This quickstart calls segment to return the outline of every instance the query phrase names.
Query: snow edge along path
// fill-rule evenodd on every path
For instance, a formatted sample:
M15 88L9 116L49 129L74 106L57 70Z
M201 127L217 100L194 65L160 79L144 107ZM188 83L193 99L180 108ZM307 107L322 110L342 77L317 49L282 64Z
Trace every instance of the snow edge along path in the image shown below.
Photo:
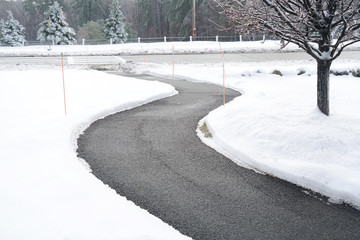
M154 95L153 96L142 101L132 101L119 105L112 110L100 112L89 119L79 124L73 132L72 137L72 143L74 147L74 152L76 152L78 148L77 141L78 137L93 123L106 117L111 115L136 108L146 104L166 98L175 96L180 93L174 88L172 91ZM158 222L162 222L166 226L174 231L174 233L178 233L178 237L177 234L170 233L170 236L162 236L161 237L162 233L158 233L158 235L154 239L167 239L167 237L175 237L175 239L192 239L187 236L183 235L171 226L151 214L145 209L141 208L137 206L136 207L150 215L158 220ZM93 173L91 167L86 161L87 160L77 157L79 161L89 173ZM153 232L148 236L143 236L134 238L135 239L153 239ZM171 85L159 82L155 82L160 84ZM123 196L119 196L122 198L128 199ZM133 236L128 238L133 240ZM123 58L122 61L126 62ZM147 81L145 80L140 80L141 81ZM132 204L134 203L130 201Z
M2 76L0 80L4 87L0 91L0 99L8 104L1 105L3 138L0 138L0 157L0 187L1 191L0 206L0 226L0 239L90 239L189 239L161 220L127 200L105 185L86 169L83 162L76 157L76 139L79 133L94 121L108 115L177 94L177 92L172 86L158 82L152 82L131 78L109 75L96 71L70 70L66 71L67 99L69 103L68 114L64 116L60 86L59 70L49 69L27 69L1 71ZM148 86L141 90L141 84Z
M226 106L220 106L219 108L212 110L209 114L199 121L196 131L198 136L202 142L230 159L238 165L254 171L260 174L266 174L286 181L301 187L304 188L304 193L309 194L312 192L317 193L325 197L329 203L338 204L347 204L359 210L360 210L360 199L358 195L358 191L354 192L350 188L356 186L347 181L339 182L346 185L341 187L339 184L327 184L326 182L320 181L313 175L304 175L274 166L268 165L265 161L264 163L247 155L246 152L241 151L241 148L236 148L229 140L224 138L227 135L219 134L217 123L222 116L226 111ZM206 138L199 128L204 124L205 122L212 136L211 138ZM232 101L225 105L231 104L239 98L243 97L243 94ZM314 115L323 115L316 108ZM317 169L309 170L310 171L318 171ZM345 187L348 183L350 186ZM339 179L335 179L335 181L339 181Z
M347 92L349 88L338 88L340 84L356 90L359 84L357 79L352 76L339 77L333 76L332 83L336 94L332 91L332 97L337 97L334 106L335 114L330 118L325 119L311 101L316 98L310 94L304 98L304 85L307 92L315 92L312 78L316 73L309 63L299 62L293 62L289 68L280 65L281 72L285 74L286 78L273 76L269 70L274 68L274 63L269 63L270 68L257 74L257 66L252 70L250 66L242 67L249 70L249 80L240 80L232 78L243 73L234 72L229 62L228 69L229 76L228 87L243 94L225 105L226 111L222 106L212 111L197 124L201 127L205 120L213 138L207 139L197 132L203 142L239 165L259 173L271 175L304 188L306 192L315 192L329 198L327 202L340 204L346 203L360 210L360 199L358 175L359 168L358 159L353 157L359 154L359 147L355 147L359 142L354 136L358 129L359 118L359 114L348 115L347 110L340 111L346 99L345 95L349 94L348 101L354 100L354 108L359 101L351 91ZM282 95L280 91L274 91L266 85L272 82L277 86L281 82L295 85L299 87L299 91L295 90L290 92L304 101L301 105L297 105L297 113L285 108L279 113L289 113L280 120L288 119L285 123L289 123L296 116L302 116L293 124L306 132L293 136L295 128L287 133L294 143L299 141L298 149L303 149L301 155L307 149L311 152L313 148L315 157L320 157L314 161L308 161L309 154L299 158L291 156L295 144L285 145L287 140L282 144L276 146L280 136L284 136L284 132L277 134L272 130L266 131L266 136L255 132L251 129L250 134L264 141L268 141L269 134L273 134L274 142L271 147L290 147L290 154L284 157L283 152L277 152L283 156L278 159L273 155L266 155L267 159L262 159L259 154L254 155L254 149L243 151L233 144L237 139L230 139L218 130L235 123L230 120L223 127L218 124L231 116L229 109L237 112L236 104L253 98L255 93L257 97L263 96L264 91L270 90L265 96L268 101L271 94ZM176 78L197 82L203 82L221 85L212 78L220 79L221 77L208 68L215 68L211 65L199 65L195 68L204 70L195 74L188 74L193 68L179 63ZM324 126L338 127L339 138L330 133L326 134L321 130L317 130L311 122L326 122ZM152 69L146 68L145 72L155 76L169 77L170 75L166 65L159 68L154 64ZM333 69L337 71L352 70L353 66L346 61L339 61ZM256 121L264 118L270 112L266 110L261 114L253 112L251 120ZM335 157L328 158L329 154L321 155L321 148L335 147L333 151ZM305 69L307 74L303 76L296 76L296 69ZM343 120L347 122L352 120L352 124L347 127L339 123ZM279 118L270 113L269 122ZM301 142L298 136L307 138L307 143ZM339 146L344 143L355 145L353 149L345 145ZM340 156L345 151L351 151L348 155ZM307 148L310 144L314 144L311 150ZM285 105L278 101L279 106L284 107ZM335 140L328 143L327 138ZM347 135L347 131L352 131L351 135ZM234 126L236 132L239 126ZM249 134L244 138L249 140ZM278 100L275 96L270 99ZM257 105L258 111L262 108ZM247 127L249 122L244 121ZM309 133L310 128L314 134ZM314 135L319 134L319 139ZM249 88L250 84L256 84ZM291 101L290 105L296 105ZM317 141L323 145L318 145ZM338 161L334 160L338 156ZM308 85L310 81L312 85Z
M87 119L87 120L83 122L78 124L78 125L74 130L72 136L72 144L74 148L75 153L78 149L77 140L91 124L108 116L118 113L136 108L146 104L166 98L174 96L178 94L178 91L174 90L173 92L155 95L151 98L149 98L144 101L138 101L128 102L124 104L122 104L111 110L101 112L93 116L93 118ZM91 174L92 170L89 164L83 159L79 157L78 158L80 161Z
M268 175L275 177L296 185L304 189L303 192L312 195L311 192L319 194L325 197L329 203L338 204L347 204L360 211L360 199L354 194L334 188L331 186L327 186L313 179L302 176L298 176L294 174L264 165L254 160L239 150L232 147L227 140L220 137L215 130L208 118L211 113L216 111L223 107L218 107L220 108L212 110L209 114L199 121L196 131L198 136L202 142L228 158L238 165L253 171L259 174ZM204 124L205 122L212 136L211 138L206 138L199 128ZM322 197L321 200L325 201Z

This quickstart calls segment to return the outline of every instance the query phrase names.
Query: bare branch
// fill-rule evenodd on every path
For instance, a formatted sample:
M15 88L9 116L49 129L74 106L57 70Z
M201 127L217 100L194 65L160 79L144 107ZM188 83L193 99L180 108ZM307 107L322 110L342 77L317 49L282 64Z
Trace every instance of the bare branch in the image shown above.
M237 31L248 32L268 32L280 38L293 43L297 45L317 60L327 58L331 61L338 57L344 48L358 41L360 37L360 3L356 0L271 0L215 0L222 11L235 26Z

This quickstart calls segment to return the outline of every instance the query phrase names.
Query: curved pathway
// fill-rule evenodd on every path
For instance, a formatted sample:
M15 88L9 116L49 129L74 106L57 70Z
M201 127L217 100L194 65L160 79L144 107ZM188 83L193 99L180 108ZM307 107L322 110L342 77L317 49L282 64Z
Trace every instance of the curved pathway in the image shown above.
M349 207L338 205L330 205L307 194L303 193L303 189L275 178L258 174L238 166L230 160L203 144L196 135L198 121L222 103L222 89L216 86L176 80L175 84L180 94L176 96L151 103L137 108L112 115L93 123L78 139L78 154L90 164L94 175L122 195L174 227L184 234L196 239L212 240L253 239L360 239L360 212ZM227 90L228 101L239 94L235 92ZM148 79L152 77L140 76Z

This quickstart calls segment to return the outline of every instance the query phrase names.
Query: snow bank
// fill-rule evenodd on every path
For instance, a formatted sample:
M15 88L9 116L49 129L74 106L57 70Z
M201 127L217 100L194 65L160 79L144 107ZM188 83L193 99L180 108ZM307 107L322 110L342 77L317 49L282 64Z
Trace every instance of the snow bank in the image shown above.
M180 54L203 53L217 53L224 51L228 53L251 52L280 51L280 41L266 41L263 43L259 41L249 42L222 42L224 43L210 42L183 42L151 43L133 43L106 45L80 45L52 46L46 45L40 46L10 47L0 47L0 56L59 56L62 52L65 56L86 55L126 55L130 54L134 55L153 54ZM298 47L292 44L290 44L281 51L299 51Z
M203 139L206 143L228 156L240 165L253 169L257 171L275 176L330 197L330 201L339 203L346 202L360 209L360 112L356 110L360 107L360 98L358 92L360 88L360 79L352 76L331 76L331 101L330 106L331 116L327 117L320 113L316 106L316 63L312 61L291 61L287 62L265 62L260 64L248 63L225 63L226 79L226 86L240 91L244 94L228 104L213 111L204 119L213 135L213 139ZM222 63L216 64L177 64L175 68L177 77L222 85ZM358 62L343 60L334 63L333 70L340 72L358 69ZM151 74L169 76L171 72L169 65L148 65L147 69ZM274 70L279 70L283 76L272 74Z
M68 45L56 46L49 45L17 47L0 47L0 57L11 56L59 56L62 52L65 56L88 55L136 55L159 54L184 54L215 53L219 53L223 52L228 53L254 52L258 53L263 52L287 52L304 51L290 42L285 48L281 49L280 41L272 40L268 40L264 42L260 41L226 42L202 41L190 42L173 42L141 43L134 43L98 45ZM348 47L347 50L360 50L360 43L356 43Z
M92 175L76 157L76 138L78 133L94 120L107 114L129 108L157 99L177 94L173 87L157 82L149 82L106 74L94 71L74 70L65 70L67 113L66 117L64 111L63 88L61 70L39 69L1 71L0 106L1 119L0 158L0 239L55 239L95 239L188 239L175 230L119 195Z

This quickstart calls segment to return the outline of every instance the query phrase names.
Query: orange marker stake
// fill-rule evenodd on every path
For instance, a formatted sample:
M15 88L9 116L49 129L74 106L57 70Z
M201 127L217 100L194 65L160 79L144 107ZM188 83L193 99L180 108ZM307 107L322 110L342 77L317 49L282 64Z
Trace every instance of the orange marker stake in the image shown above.
M174 85L175 76L174 71L174 44L172 44L172 54L173 58L172 63L172 67L173 81L173 87Z
M174 61L172 61L172 67L173 81L173 87L174 85L175 76L174 71Z
M66 99L65 88L64 73L63 57L63 53L61 53L61 57L62 69L63 85L63 91L64 101L64 105L65 115L67 114L66 105Z
M225 107L225 72L224 57L224 52L222 52L223 69L223 104Z

